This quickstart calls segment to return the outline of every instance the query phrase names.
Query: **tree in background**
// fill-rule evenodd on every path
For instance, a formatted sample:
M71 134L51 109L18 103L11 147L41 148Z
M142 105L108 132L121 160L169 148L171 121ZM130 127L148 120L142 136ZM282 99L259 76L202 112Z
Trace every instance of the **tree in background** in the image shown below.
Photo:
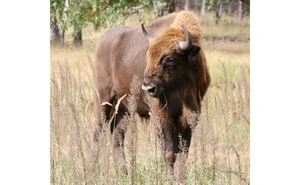
M230 16L234 15L234 14L238 16L241 20L245 15L250 15L250 0L203 0L201 1L203 2L205 1L204 8L206 8L206 10L211 11L215 13L215 15L216 23L217 25L221 18L223 13L225 13ZM206 15L203 13L201 13L201 15ZM203 3L202 4L203 7Z
M65 26L64 28L65 7L65 1L61 0L50 0L50 22L51 34L51 38L53 42L57 42L64 43L64 34Z
M73 27L73 31L72 35L74 40L74 43L77 45L82 45L82 29L87 26L86 15L88 14L90 7L88 1L80 0L68 0L68 5L66 12L68 19L69 23L70 24L68 25Z
M113 25L118 21L122 24L127 17L135 13L137 13L141 10L153 7L152 1L144 0L50 0L50 19L51 37L53 41L56 41L59 37L57 33L61 32L62 33L72 26L73 30L72 36L75 44L82 45L82 29L86 27L89 22L93 24L95 30L99 29L100 27L105 28L110 24ZM60 22L62 26L58 26L58 22Z
M168 0L168 13L172 13L175 12L175 0Z
M206 11L205 6L205 0L202 0L201 10L200 13L201 11L201 16L205 16L205 9Z
M221 18L222 14L223 0L218 0L217 3L217 8L215 12L216 24L218 24L218 23Z
M152 6L154 10L154 15L155 13L156 17L160 17L165 15L171 13L175 12L175 0L153 0Z
M64 43L64 33L69 27L73 28L72 36L75 44L82 45L82 29L86 27L91 22L96 30L100 28L105 28L109 26L113 26L120 20L119 24L123 24L126 18L135 13L140 16L142 15L138 13L142 10L154 10L156 16L159 17L175 11L175 9L180 10L187 9L197 11L201 11L201 16L205 15L206 11L215 12L216 24L220 21L223 13L227 13L230 16L235 15L242 19L244 15L250 14L250 0L149 0L75 0L50 0L50 19L51 39L53 42ZM142 21L141 16L140 21Z

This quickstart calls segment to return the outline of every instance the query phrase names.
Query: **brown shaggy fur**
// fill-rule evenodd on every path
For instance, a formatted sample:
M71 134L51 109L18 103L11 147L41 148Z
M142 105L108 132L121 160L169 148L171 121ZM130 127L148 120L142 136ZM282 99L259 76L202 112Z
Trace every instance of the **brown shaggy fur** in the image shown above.
M149 118L149 111L151 110L153 115L157 115L160 121L163 134L163 154L165 159L168 177L172 178L174 174L174 165L176 158L176 154L180 152L179 145L179 135L187 144L187 149L183 152L188 152L192 133L190 120L194 113L199 113L201 108L200 104L201 100L205 94L210 82L210 76L207 67L205 56L200 44L201 32L198 18L194 13L188 11L184 11L177 13L173 13L158 19L146 28L147 32L154 37L150 44L143 34L141 28L125 27L126 26L114 28L106 32L98 42L95 65L95 109L97 125L99 125L99 129L95 133L95 139L97 142L97 135L101 133L102 124L101 121L101 111L108 121L115 109L108 105L101 106L101 103L108 102L114 105L119 98L130 92L129 88L134 76L138 76L140 87L148 83L154 84L160 92L152 96L149 104L146 100L146 92L141 90L137 104L137 113L144 118ZM126 169L124 163L124 154L123 147L125 127L124 122L124 116L128 110L128 103L125 97L120 106L118 114L114 119L115 124L110 127L114 137L113 143L115 160L120 162L124 173L126 173ZM186 41L186 36L181 26L182 23L192 35L193 45L188 51L181 51L178 47L178 41ZM167 65L170 59L176 60L175 64Z
M180 52L176 43L180 40L185 40L185 35L180 25L181 24L182 24L188 29L191 34L193 38L193 43L199 45L201 45L200 44L199 40L201 36L200 33L201 33L200 28L199 21L197 17L194 13L186 11L181 11L183 12L178 13L174 21L170 26L170 27L164 30L151 41L150 45L150 49L148 55L151 58L148 60L154 61L158 61L158 59L162 54L167 53L171 51Z
M164 30L151 41L149 51L148 49L147 56L148 64L148 68L154 68L158 63L160 58L165 54L174 52L181 53L181 52L178 48L177 44L179 40L185 40L186 37L180 25L183 24L190 32L193 39L193 44L197 45L201 47L200 43L201 33L200 26L198 18L194 13L187 11L182 11L176 15L176 17L170 27ZM203 97L210 82L210 78L208 74L205 56L202 49L200 51L199 57L201 61L200 66L201 71L197 72L201 72L199 80L197 86L200 87L204 87L201 91L201 97Z

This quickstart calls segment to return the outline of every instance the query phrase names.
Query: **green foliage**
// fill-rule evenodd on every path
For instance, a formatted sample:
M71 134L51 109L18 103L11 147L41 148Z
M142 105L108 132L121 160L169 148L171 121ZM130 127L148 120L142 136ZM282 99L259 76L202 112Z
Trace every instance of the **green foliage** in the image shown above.
M61 20L62 20L63 15L65 6L65 1L57 0L50 0L50 26L55 20L55 18Z
M167 0L100 0L50 0L50 23L51 25L57 20L59 28L62 30L66 30L71 27L75 29L74 30L73 37L90 23L93 25L95 30L97 30L100 28L106 28L110 26L114 26L117 24L124 24L124 20L134 13L138 13L140 17L142 15L141 11L146 10L152 9L157 17L161 16L167 12L167 9L170 5L171 1ZM217 11L220 3L222 3L223 7L222 9L225 13L228 9L224 7L230 6L239 2L235 0L206 0L205 2L207 11ZM250 0L245 0L245 6L246 4L245 11L250 12Z
M67 28L72 27L76 28L75 32L84 28L88 25L89 22L93 24L96 31L99 27L105 28L109 25L114 25L118 20L122 25L124 17L127 17L133 13L136 13L143 9L152 7L152 1L144 0L68 0L67 4L66 1L54 0L50 0L50 14L51 24L56 17L62 25L61 29L67 30Z

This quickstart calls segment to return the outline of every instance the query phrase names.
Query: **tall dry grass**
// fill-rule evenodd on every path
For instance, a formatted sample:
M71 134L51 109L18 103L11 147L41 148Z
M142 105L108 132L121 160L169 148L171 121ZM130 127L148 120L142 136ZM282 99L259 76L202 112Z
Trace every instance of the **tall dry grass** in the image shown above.
M50 126L51 184L169 184L165 177L165 167L161 153L162 140L156 135L160 133L160 126L158 121L154 116L147 122L134 115L136 103L136 95L140 89L132 82L131 93L126 96L129 100L131 114L126 116L127 130L124 143L126 164L129 174L126 176L119 172L113 161L111 137L108 124L104 124L104 131L100 136L98 144L94 145L93 136L95 128L94 120L93 97L94 88L93 83L94 79L94 45L96 41L95 37L103 33L91 32L90 39L86 40L82 48L76 48L72 46L51 46L51 65L50 98L51 122ZM249 42L231 42L203 40L203 45L212 78L212 82L202 103L202 111L194 120L195 124L189 155L179 154L175 167L176 178L174 184L239 184L250 184L250 69ZM180 146L184 148L184 142ZM186 164L181 162L186 160Z

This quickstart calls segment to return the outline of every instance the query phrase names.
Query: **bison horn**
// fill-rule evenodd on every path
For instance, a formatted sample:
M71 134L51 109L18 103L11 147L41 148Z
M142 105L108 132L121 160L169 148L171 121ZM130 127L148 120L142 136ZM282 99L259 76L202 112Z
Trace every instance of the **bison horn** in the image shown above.
M186 51L190 49L191 49L192 45L193 45L192 40L191 34L190 33L187 29L182 23L181 26L186 36L186 41L180 41L178 42L178 46L181 51Z
M150 43L153 38L149 35L145 29L144 25L142 24L141 23L143 33L146 38L147 38Z

